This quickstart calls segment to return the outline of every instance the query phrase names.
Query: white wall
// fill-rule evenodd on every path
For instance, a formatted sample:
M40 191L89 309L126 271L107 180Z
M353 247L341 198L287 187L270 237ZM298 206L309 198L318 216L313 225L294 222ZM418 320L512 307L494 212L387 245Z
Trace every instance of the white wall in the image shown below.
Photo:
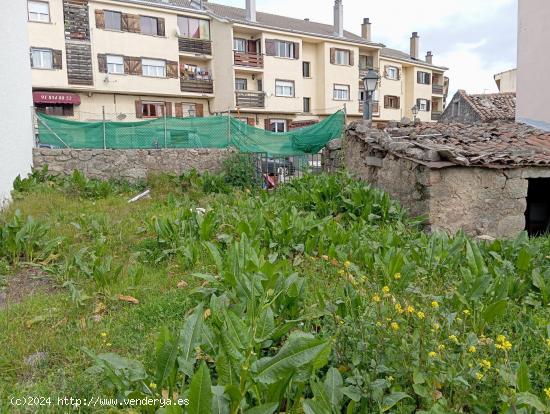
M519 0L518 48L518 67L517 82L516 121L529 124L543 129L550 130L550 111L548 100L550 93L550 86L547 75L550 68L550 53L548 53L548 46L550 39L550 0Z
M0 73L0 105L1 121L0 144L0 203L5 203L9 198L13 181L18 174L26 175L30 171L32 163L32 149L33 145L31 108L32 104L31 77L27 28L27 7L25 1L0 1L0 13L9 24L0 25L0 39L2 39L2 46L0 50L0 56L3 63Z

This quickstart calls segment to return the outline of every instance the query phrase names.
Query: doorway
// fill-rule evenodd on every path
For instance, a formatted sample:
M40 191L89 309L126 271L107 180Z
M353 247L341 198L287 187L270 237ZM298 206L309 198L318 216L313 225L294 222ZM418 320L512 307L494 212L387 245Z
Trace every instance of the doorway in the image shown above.
M529 236L537 236L548 233L550 232L550 178L537 178L528 180L528 193L527 200L526 223L526 229L528 232Z

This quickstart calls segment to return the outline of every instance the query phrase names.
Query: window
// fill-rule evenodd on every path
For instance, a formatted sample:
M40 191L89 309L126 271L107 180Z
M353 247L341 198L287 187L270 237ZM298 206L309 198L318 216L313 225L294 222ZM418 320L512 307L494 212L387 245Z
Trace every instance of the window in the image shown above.
M111 55L107 55L106 59L107 61L107 72L110 74L124 74L124 60L122 56Z
M164 111L165 105L164 103L144 102L142 104L142 113L144 118L155 118L164 116Z
M160 77L166 77L166 62L162 60L142 59L142 72L143 76Z
M276 50L275 56L280 57L291 58L295 58L295 44L292 42L288 42L276 40L275 43Z
M105 29L121 31L122 29L122 24L121 13L112 11L106 11L108 10L104 11L105 23Z
M270 120L270 128L271 132L282 133L286 132L286 120Z
M40 1L28 1L28 17L29 21L40 22L50 22L49 3Z
M389 66L386 69L386 78L388 79L395 80L399 80L399 70L397 67Z
M235 51L245 53L246 51L247 42L245 39L235 38L234 41L234 49Z
M384 100L384 107L387 109L399 109L400 107L400 98L396 96L385 95Z
M153 17L144 16L140 16L140 25L141 33L144 34L154 35L158 35L158 19Z
M431 77L430 73L424 72L419 72L421 71L417 72L417 83L429 85L431 82Z
M335 84L334 87L334 100L339 100L346 101L350 99L350 86L348 85L341 85Z
M205 40L210 40L210 22L207 20L186 17L184 16L178 16L178 26L180 33L181 37L189 38L193 38Z
M361 88L359 91L359 101L361 102L365 102L367 95L365 89ZM377 102L379 98L379 91L377 88L372 94L372 98L373 102Z
M237 78L235 80L235 89L238 90L247 90L247 79Z
M350 51L337 49L335 52L335 64L340 65L350 65Z
M364 55L360 55L359 60L359 66L361 70L373 69L374 67L374 57L372 56Z
M417 102L419 111L426 111L426 112L430 110L430 103L428 100L424 99L418 99L418 101Z
M311 111L311 98L307 97L304 97L303 100L303 112L306 113L310 113Z
M278 80L276 81L275 90L275 95L279 97L294 97L294 81L286 81Z
M66 104L36 104L35 107L37 112L47 114L45 115L62 116L74 116L74 105Z
M48 49L32 49L31 54L32 52L32 67L42 69L53 69L53 51Z
M309 62L305 62L304 60L303 65L303 77L308 78L312 77L311 76L311 63Z

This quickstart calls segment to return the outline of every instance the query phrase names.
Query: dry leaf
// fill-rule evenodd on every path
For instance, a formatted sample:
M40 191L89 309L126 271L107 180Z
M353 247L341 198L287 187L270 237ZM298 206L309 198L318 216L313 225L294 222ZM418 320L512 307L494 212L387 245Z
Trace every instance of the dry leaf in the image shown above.
M79 325L82 330L86 329L87 324L86 319L85 317L81 317L79 321Z
M139 300L131 296L121 295L119 294L117 298L120 301L126 302L134 304L139 304Z
M212 312L211 309L206 309L203 314L203 318L206 320L207 318L211 316Z
M178 288L183 289L188 287L188 283L187 282L182 280L183 281L180 281L177 285Z
M163 389L161 393L164 400L168 400L169 398L169 390L165 389Z
M101 302L99 302L96 306L94 311L94 315L99 315L103 314L106 310L107 308L105 304Z
M203 287L204 287L208 286L209 282L205 280L201 285Z

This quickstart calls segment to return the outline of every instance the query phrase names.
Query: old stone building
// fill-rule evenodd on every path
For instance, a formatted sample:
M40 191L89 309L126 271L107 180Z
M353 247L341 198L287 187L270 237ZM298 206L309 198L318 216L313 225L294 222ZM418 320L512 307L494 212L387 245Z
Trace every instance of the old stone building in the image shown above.
M403 204L415 216L426 216L428 230L443 230L453 233L461 229L472 235L486 235L494 237L513 237L525 229L532 235L550 231L550 134L524 125L509 123L500 123L473 125L455 124L423 124L412 126L391 128L384 130L370 129L363 123L353 123L347 130L344 146L346 165L350 173L383 189Z
M476 94L471 95L460 89L453 97L451 101L442 114L439 122L484 123L496 121L514 121L516 110L516 97L515 93Z

